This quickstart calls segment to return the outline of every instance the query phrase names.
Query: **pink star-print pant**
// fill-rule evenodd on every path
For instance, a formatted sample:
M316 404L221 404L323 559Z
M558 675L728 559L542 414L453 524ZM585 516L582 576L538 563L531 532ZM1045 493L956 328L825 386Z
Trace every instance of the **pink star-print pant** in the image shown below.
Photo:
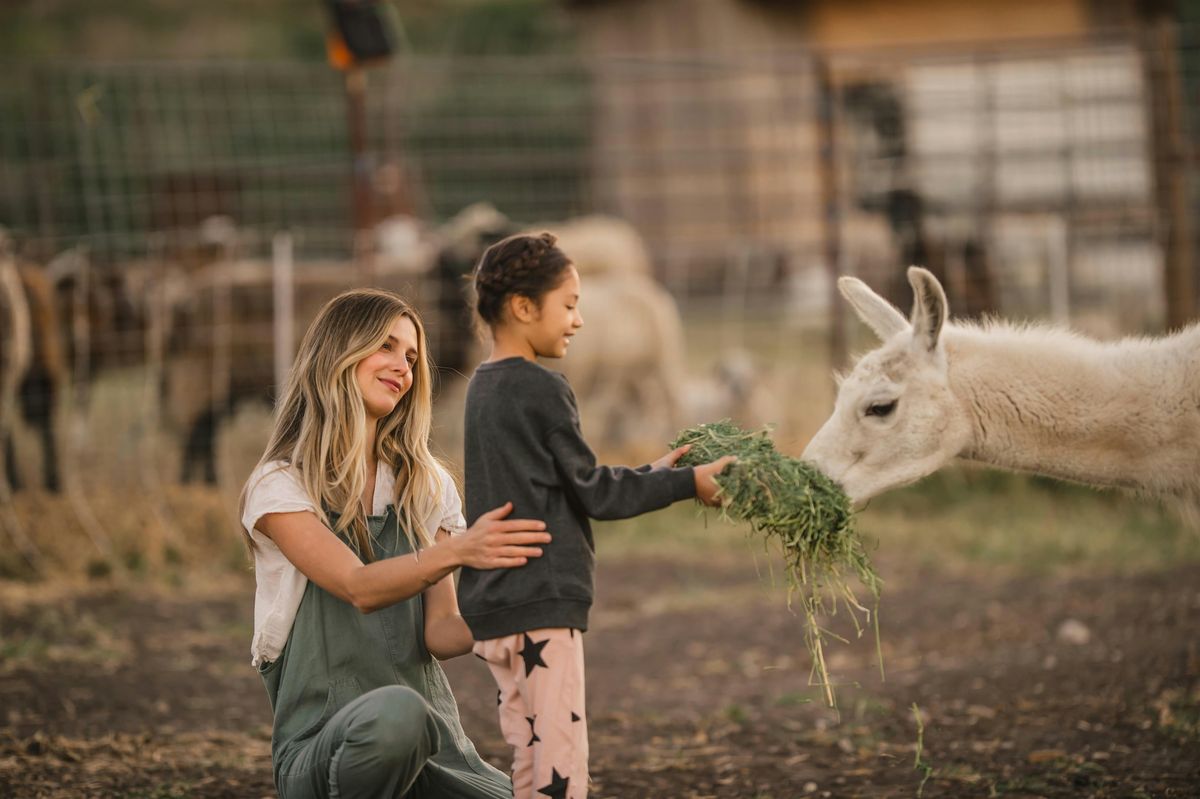
M566 628L546 628L479 642L474 647L475 654L486 661L497 683L500 726L505 739L514 749L512 772L514 799L586 799L588 787L588 745L585 710L584 664L582 632Z

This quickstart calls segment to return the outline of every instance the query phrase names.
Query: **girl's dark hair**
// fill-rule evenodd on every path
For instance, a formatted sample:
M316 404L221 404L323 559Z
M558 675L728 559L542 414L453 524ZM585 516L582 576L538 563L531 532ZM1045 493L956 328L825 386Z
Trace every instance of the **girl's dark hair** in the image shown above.
M559 285L571 261L556 245L557 238L548 231L537 235L521 234L510 236L486 248L474 273L474 286L476 294L476 310L480 319L490 327L502 321L506 299L513 294L527 297L540 305L541 298Z

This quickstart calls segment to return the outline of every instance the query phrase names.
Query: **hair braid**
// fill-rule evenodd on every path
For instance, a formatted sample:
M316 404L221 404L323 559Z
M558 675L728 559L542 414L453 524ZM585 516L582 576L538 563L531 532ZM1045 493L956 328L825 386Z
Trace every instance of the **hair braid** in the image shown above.
M520 234L506 238L490 246L484 253L474 272L474 284L476 295L476 310L481 320L491 328L502 321L505 301L512 295L525 296L539 303L544 295L558 285L571 262L556 244L557 238L552 233L544 232L536 235Z

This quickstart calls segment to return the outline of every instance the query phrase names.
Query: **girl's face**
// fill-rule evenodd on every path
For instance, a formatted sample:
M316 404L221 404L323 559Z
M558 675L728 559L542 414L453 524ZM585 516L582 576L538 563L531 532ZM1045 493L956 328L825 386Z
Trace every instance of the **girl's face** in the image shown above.
M584 323L578 308L580 298L581 284L577 269L572 265L567 267L564 278L557 287L543 295L537 315L527 330L527 337L535 352L539 357L562 358L566 354L571 338Z
M400 400L412 387L413 371L418 355L418 338L415 324L406 316L399 316L389 327L387 339L376 352L369 355L355 366L355 376L361 390L368 420L378 420L392 412Z

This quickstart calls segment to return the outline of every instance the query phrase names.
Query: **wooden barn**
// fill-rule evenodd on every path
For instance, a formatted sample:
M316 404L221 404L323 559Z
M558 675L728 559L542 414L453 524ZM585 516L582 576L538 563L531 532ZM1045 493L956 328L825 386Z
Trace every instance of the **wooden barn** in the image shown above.
M959 1L772 0L577 0L569 4L585 50L595 62L594 192L596 205L636 220L656 250L665 279L686 291L732 276L766 283L788 279L811 290L830 266L885 283L907 262L924 262L943 277L960 312L997 310L1076 319L1119 294L1118 328L1154 327L1187 311L1168 307L1170 296L1195 294L1187 275L1191 249L1185 188L1173 173L1171 144L1180 129L1178 63L1173 41L1142 3L1074 0Z

